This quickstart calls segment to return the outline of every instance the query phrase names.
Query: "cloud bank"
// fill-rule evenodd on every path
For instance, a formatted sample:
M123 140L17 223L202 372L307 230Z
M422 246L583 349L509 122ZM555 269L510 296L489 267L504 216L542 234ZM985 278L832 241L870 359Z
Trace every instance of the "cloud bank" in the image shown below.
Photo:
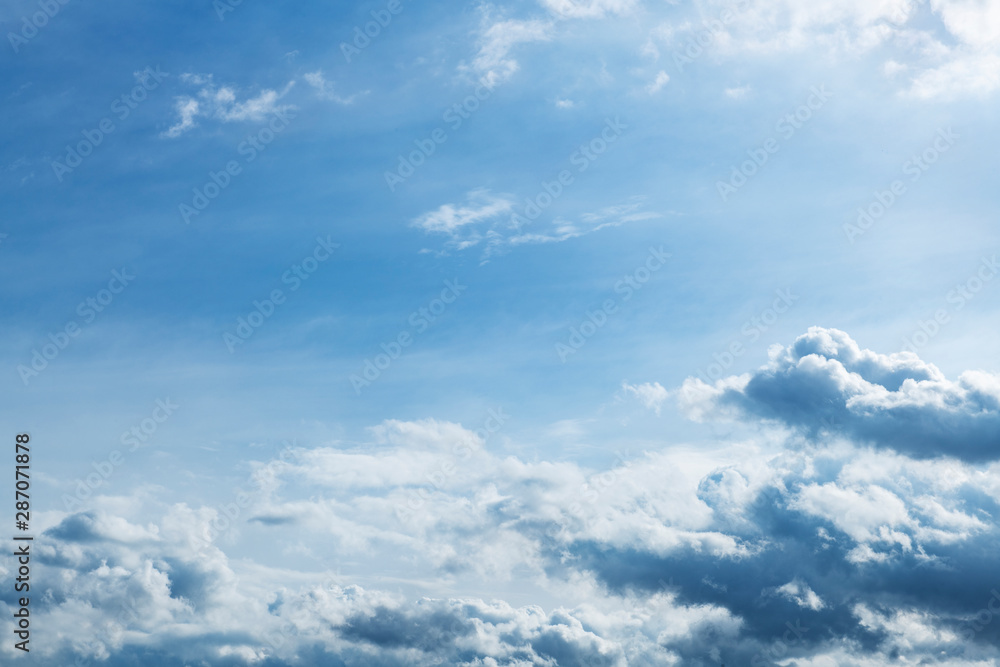
M987 451L979 444L941 435L954 426L966 438L979 437L978 418L993 419L996 384L976 371L950 383L931 365L910 354L881 355L861 348L842 331L813 328L786 348L775 349L770 365L756 373L709 386L689 380L678 395L701 418L771 419L817 437L808 447L773 436L712 449L674 444L656 451L608 453L607 468L588 468L569 461L528 461L509 452L502 434L437 420L387 421L372 428L367 443L292 448L276 459L251 464L244 502L221 509L161 501L148 493L127 497L98 497L87 511L48 514L35 558L46 601L32 616L38 627L51 628L32 664L181 665L195 661L204 665L609 665L878 665L902 660L939 665L988 665L1000 659L1000 586L995 573L1000 466L988 457L955 455ZM243 539L289 544L328 567L292 570L232 558ZM667 391L657 383L623 387L651 407L663 406ZM426 592L415 596L379 582L383 571ZM899 410L920 412L923 441L907 428ZM0 604L7 633L13 599L8 591ZM508 600L522 581L532 602ZM820 437L825 427L837 430L838 438ZM502 427L505 412L490 415Z

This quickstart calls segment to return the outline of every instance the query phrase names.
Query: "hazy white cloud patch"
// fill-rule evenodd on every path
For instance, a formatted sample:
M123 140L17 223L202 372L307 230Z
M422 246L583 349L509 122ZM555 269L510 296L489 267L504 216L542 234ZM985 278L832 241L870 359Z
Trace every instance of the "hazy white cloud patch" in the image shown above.
M336 93L333 83L325 79L321 70L304 74L303 78L309 86L313 88L320 99L332 101L344 105L350 105L359 97L365 95L368 91L354 94L347 97L343 97Z
M662 406L669 397L669 392L661 385L657 382L632 385L623 382L622 388L625 393L635 398L648 409L655 411L656 415L660 415Z
M445 250L461 250L482 245L485 259L519 245L562 242L604 229L638 221L659 218L661 214L642 210L644 198L636 197L625 203L582 214L578 220L572 221L556 216L546 223L538 222L535 229L526 228L524 221L534 228L537 223L526 216L527 204L522 207L512 195L492 193L489 189L478 189L468 192L464 202L445 204L414 219L410 225L429 233L447 235Z
M181 74L180 80L185 84L202 87L195 95L185 95L175 98L175 110L179 119L160 135L169 138L177 138L196 126L199 118L213 119L226 123L231 122L260 121L273 114L294 109L294 106L279 104L280 100L291 90L295 82L291 81L280 91L265 89L253 96L248 96L241 100L233 86L218 86L214 84L212 75L192 74Z

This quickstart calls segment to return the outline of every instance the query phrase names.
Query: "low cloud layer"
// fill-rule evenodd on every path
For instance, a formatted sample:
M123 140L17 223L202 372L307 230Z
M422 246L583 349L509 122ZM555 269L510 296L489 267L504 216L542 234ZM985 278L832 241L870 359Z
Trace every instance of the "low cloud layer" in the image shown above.
M371 429L371 442L286 450L281 457L252 464L240 510L229 520L220 509L156 502L148 495L97 498L90 510L46 515L35 567L47 601L32 617L48 633L34 656L36 665L101 664L308 665L715 665L724 664L877 665L902 659L940 665L987 665L1000 658L1000 594L995 565L1000 469L997 464L923 458L847 442L790 448L769 439L708 450L676 445L657 451L609 453L606 469L588 469L571 462L525 460L506 452L502 434L434 420L385 422ZM859 349L841 332L814 329L776 356L764 378L796 377L799 360L818 355L810 367L859 377L845 386L900 391L910 382L945 382L932 368L911 357L883 357ZM328 566L309 571L272 568L229 555L246 552L240 540L287 543ZM700 388L715 411L728 390L739 399L726 407L745 412L749 379L730 389ZM378 582L388 572L426 592L415 596ZM534 602L511 602L522 582ZM0 606L7 620L14 600L7 591Z

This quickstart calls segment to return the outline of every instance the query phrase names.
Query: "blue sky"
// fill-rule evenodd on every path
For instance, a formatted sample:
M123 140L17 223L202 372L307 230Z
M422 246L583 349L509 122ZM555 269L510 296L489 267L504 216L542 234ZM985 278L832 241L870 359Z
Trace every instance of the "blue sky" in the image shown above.
M0 154L4 424L33 438L33 505L46 603L31 658L0 650L29 664L63 664L78 657L109 664L457 664L760 664L796 616L825 629L789 648L790 665L881 664L895 656L954 665L992 664L998 653L997 622L961 639L995 585L985 556L997 547L998 310L996 195L990 185L1000 71L1000 11L972 0L813 3L607 0L537 0L497 4L87 3L13 0L0 9L3 142ZM129 594L161 615L108 624ZM229 528L216 530L240 489L253 490ZM929 568L943 594L916 585L916 566ZM85 482L116 451L123 457L97 485ZM284 632L281 647L258 639L267 631ZM133 428L143 435L134 450L121 437ZM418 518L398 517L413 497Z

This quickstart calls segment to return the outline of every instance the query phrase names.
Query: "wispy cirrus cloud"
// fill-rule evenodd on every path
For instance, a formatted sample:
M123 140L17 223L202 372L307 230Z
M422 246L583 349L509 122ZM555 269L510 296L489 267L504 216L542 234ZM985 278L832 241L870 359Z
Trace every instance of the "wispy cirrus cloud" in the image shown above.
M466 194L465 202L445 204L414 219L410 225L428 233L443 234L449 237L445 244L447 249L461 250L480 245L484 246L484 258L515 246L562 242L604 229L638 221L659 218L661 214L642 210L644 198L636 197L625 203L582 214L576 222L557 217L546 223L539 223L536 229L527 229L523 223L523 216L515 216L517 203L513 195L495 194L487 189L476 189Z
M309 86L313 88L320 99L329 100L344 105L350 105L361 96L365 95L370 91L364 91L345 97L340 96L335 90L334 84L326 79L320 69L316 71L304 74L303 78Z

